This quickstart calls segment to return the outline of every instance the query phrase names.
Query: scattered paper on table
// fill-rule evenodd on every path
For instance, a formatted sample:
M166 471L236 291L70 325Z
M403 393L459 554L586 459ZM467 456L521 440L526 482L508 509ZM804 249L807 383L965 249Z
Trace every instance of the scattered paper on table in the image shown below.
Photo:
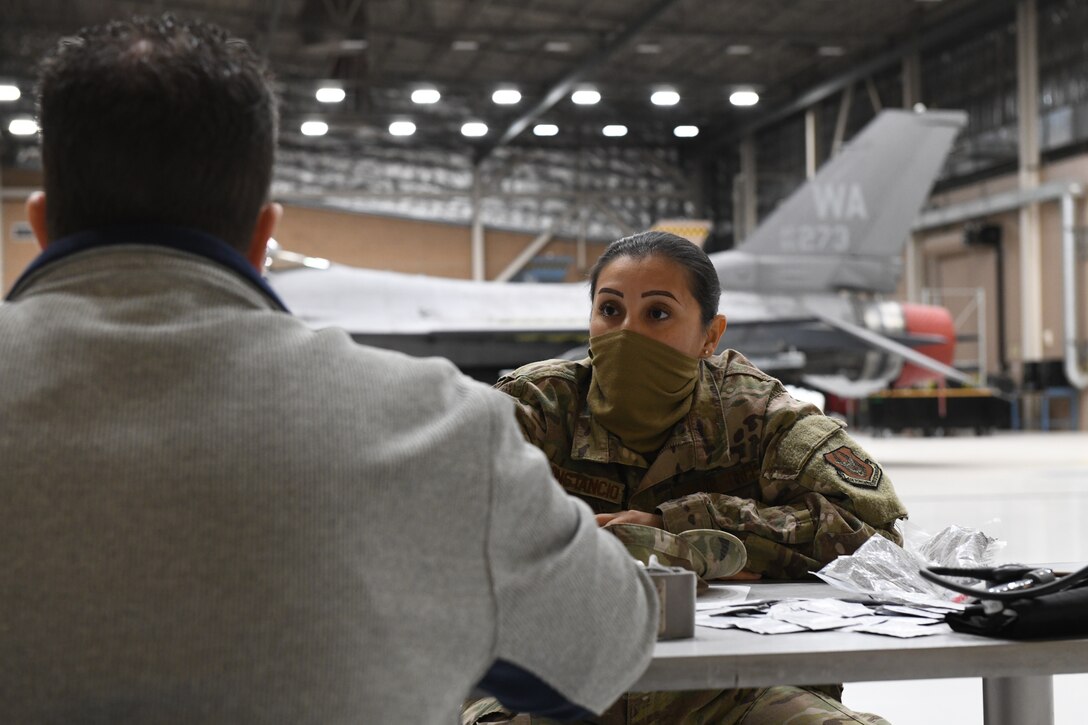
M886 612L890 614L904 615L917 618L933 620L943 620L944 612L936 612L928 608L922 608L891 604L879 607L878 612Z
M953 630L944 622L922 623L926 620L889 618L882 623L852 627L844 631L876 634L904 638L909 638L939 634L947 634Z
M943 621L943 613L924 607L900 605L877 601L867 603L823 598L817 599L800 599L736 601L723 595L720 599L707 601L703 607L697 606L696 622L698 626L719 629L741 629L761 634L778 634L811 631L824 631L837 630L906 638L945 633L952 631Z

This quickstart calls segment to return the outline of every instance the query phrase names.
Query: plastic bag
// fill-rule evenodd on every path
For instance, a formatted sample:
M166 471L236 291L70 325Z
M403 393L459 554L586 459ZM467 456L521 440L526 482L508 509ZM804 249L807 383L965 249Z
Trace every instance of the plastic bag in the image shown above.
M964 597L923 579L918 572L922 567L939 566L966 568L989 566L1004 543L976 529L950 526L931 537L914 527L906 526L902 530L904 546L900 547L881 536L873 536L851 555L839 557L814 574L837 589L882 600L920 604L933 603L956 603Z

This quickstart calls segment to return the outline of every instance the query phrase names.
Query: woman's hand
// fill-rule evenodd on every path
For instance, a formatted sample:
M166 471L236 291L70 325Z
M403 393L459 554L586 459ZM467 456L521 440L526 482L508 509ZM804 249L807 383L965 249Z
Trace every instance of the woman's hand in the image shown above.
M633 510L627 510L615 513L597 514L595 518L599 527L604 527L614 524L637 524L663 529L663 520L661 516L654 514Z

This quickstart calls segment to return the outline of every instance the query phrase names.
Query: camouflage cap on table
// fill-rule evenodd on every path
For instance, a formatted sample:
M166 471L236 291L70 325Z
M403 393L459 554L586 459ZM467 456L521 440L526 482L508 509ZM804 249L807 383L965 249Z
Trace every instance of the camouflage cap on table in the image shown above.
M741 571L747 562L747 553L744 545L738 537L725 531L709 529L692 529L680 533L678 537L688 543L690 547L701 554L706 563L706 570L700 576L708 580L730 577Z
M667 566L677 566L694 571L701 581L731 576L740 571L746 562L746 553L743 543L736 537L723 531L704 529L691 530L678 535L657 528L635 524L616 524L604 527L622 541L632 556L645 564L649 564L649 557L655 554L660 563Z

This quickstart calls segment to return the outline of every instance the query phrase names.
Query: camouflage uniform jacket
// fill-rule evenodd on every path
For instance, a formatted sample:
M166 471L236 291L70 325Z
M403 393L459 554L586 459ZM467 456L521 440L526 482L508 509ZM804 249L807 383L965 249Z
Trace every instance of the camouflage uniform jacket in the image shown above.
M901 543L893 523L907 514L882 468L846 434L841 423L821 414L817 408L790 397L780 382L759 370L737 352L729 350L702 363L692 406L652 461L630 449L592 418L586 403L591 377L590 361L549 360L524 366L499 380L495 386L517 400L517 417L527 438L546 453L558 482L601 514L629 509L661 513L665 529L675 533L694 528L718 528L735 534L745 542L749 558L748 569L770 578L801 578L842 554L850 554L876 532Z

